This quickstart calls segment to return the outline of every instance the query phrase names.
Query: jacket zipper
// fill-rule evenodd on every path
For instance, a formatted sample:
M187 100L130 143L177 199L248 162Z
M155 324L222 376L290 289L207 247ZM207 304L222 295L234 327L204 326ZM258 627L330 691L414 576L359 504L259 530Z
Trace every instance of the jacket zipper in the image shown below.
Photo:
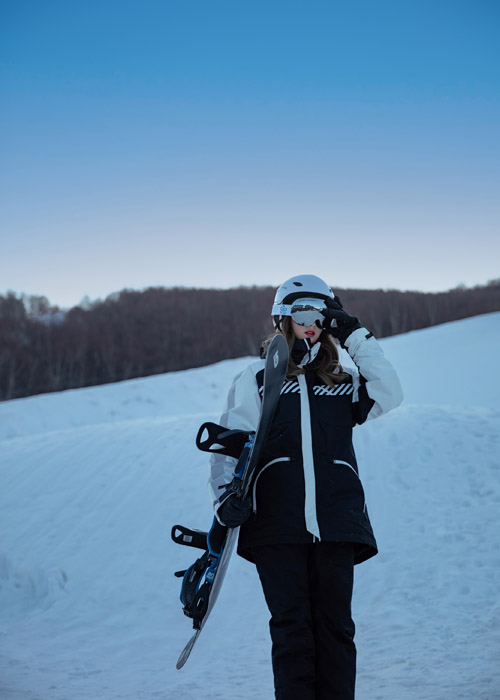
M257 511L256 500L256 489L258 480L264 471L269 467L276 463L281 462L289 462L293 460L289 457L282 457L280 458L276 458L265 464L263 468L259 472L255 480L253 488L253 499L252 497L253 505L253 509L254 515Z

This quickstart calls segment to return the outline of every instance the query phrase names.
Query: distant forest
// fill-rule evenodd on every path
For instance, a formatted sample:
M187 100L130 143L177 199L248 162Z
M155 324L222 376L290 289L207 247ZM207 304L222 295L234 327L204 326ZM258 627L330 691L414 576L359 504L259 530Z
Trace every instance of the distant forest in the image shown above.
M36 394L101 384L211 364L226 359L258 354L262 340L272 332L270 313L275 291L273 287L242 287L229 290L155 287L141 291L125 290L111 295L104 300L90 301L63 311L51 305L45 297L8 293L0 298L0 401ZM336 289L345 307L379 338L489 312L500 310L500 278L472 288L459 287L443 293L385 290Z

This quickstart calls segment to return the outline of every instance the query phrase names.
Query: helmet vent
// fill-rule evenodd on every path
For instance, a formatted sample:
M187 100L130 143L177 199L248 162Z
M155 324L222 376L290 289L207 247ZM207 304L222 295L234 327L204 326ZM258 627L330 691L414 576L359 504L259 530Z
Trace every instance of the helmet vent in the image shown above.
M300 282L297 281L293 282L294 286L300 287L305 286Z

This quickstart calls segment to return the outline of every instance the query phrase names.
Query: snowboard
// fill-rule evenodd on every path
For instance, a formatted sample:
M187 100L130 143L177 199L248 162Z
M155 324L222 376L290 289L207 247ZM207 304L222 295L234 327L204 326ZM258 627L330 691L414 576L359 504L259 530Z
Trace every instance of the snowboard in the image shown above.
M210 423L203 424L199 430L196 442L198 447L205 451L239 456L231 488L242 498L246 496L268 435L286 375L289 355L288 345L284 337L278 334L272 339L266 355L263 386L263 394L258 424L254 435L232 430ZM193 579L198 586L196 607L192 609L188 606L183 607L185 614L193 619L194 632L178 658L176 668L180 669L184 666L214 607L218 597L238 538L239 528L225 528L215 519L209 534L176 525L172 529L172 538L176 543L206 549L205 555L186 571L175 575L184 575L183 586L194 568L199 565L197 576L204 566L203 578ZM202 434L208 434L208 439L202 440Z

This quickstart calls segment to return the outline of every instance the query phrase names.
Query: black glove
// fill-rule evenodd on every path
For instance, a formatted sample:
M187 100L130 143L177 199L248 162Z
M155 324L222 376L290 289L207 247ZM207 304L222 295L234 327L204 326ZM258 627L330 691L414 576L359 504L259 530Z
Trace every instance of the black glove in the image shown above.
M252 500L250 495L243 499L240 499L236 493L233 493L227 497L217 511L218 518L222 524L229 528L234 528L244 523L250 516L252 509Z
M335 296L334 300L326 298L325 303L327 308L322 311L323 316L325 317L324 330L332 335L340 341L342 347L345 347L345 342L349 335L355 330L361 328L361 325L356 317L350 316L343 308L339 297Z

